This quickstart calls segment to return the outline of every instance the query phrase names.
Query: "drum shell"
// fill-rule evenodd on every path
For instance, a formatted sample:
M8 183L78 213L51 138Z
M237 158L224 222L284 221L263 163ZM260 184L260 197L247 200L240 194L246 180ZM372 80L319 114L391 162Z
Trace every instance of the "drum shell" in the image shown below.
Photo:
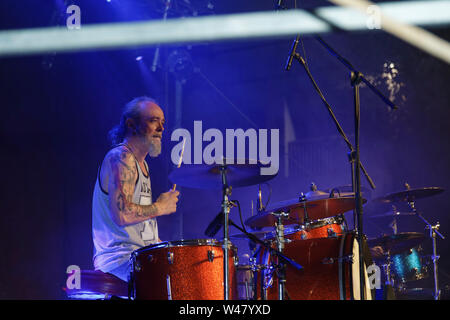
M405 252L404 252L391 256L391 271L392 275L397 282L398 283L402 283L404 284L408 282L424 279L428 277L428 272L427 268L423 264L422 258L420 254L421 248L415 247L417 248L411 248Z
M164 245L149 246L136 251L133 255L133 269L132 276L134 296L136 300L224 300L224 283L223 250L221 244L213 240L198 241L194 240L164 243ZM229 249L229 277L230 299L237 299L237 294L235 272L236 250L233 246Z
M328 300L351 299L359 299L359 283L354 283L354 279L359 279L359 270L357 275L354 269L358 270L357 262L353 256L355 253L355 235L352 233L348 233L341 236L326 238L317 238L305 240L296 240L286 244L282 254L292 259L302 266L303 270L298 270L288 264L286 266L286 285L287 299L296 300ZM273 274L273 284L266 290L262 290L261 279L262 272L258 273L257 287L258 299L274 300L278 299L278 278L275 271ZM267 252L263 249L264 253L260 257L267 256ZM366 290L367 295L369 296L371 290Z
M337 237L344 233L344 229L340 220L335 218L330 218L326 219L318 220L306 226L286 227L284 231L285 238L291 240L303 240L319 238ZM266 235L266 240L270 240L275 241L276 237L275 232L271 232L267 237Z

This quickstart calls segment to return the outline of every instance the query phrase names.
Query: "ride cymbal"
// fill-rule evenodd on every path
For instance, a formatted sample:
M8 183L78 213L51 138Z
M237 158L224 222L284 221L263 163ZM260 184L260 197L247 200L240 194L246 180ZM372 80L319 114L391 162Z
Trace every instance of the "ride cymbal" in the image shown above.
M222 168L224 167L226 171L227 184L232 187L241 187L259 184L267 181L275 177L277 175L261 175L261 169L267 166L258 161L253 165L248 159L242 160L238 163L239 159L233 161L228 159L224 159L224 164L214 164L210 165L202 164L184 164L179 168L176 169L169 174L169 180L177 185L190 188L219 190L223 188L222 179Z

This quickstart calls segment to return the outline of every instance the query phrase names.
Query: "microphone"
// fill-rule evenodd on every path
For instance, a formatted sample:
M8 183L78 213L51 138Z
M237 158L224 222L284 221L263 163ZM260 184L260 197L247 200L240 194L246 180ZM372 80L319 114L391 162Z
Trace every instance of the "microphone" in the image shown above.
M215 236L222 226L223 224L224 215L222 211L221 211L208 226L206 230L205 231L205 235L211 238Z
M296 39L294 41L291 49L290 54L285 67L285 70L288 71L290 70L294 56L296 55L296 51L298 44L300 35L298 35Z

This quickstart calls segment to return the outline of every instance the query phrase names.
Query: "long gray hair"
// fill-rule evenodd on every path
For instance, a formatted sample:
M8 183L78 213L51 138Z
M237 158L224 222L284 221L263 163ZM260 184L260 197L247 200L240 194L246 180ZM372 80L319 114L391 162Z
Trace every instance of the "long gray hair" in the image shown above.
M112 144L112 146L116 146L122 142L126 136L130 134L130 130L125 122L129 119L133 119L137 125L139 124L141 119L141 112L139 107L142 102L149 102L158 103L153 99L146 96L142 96L133 99L125 105L123 110L119 124L115 126L109 131L108 136Z

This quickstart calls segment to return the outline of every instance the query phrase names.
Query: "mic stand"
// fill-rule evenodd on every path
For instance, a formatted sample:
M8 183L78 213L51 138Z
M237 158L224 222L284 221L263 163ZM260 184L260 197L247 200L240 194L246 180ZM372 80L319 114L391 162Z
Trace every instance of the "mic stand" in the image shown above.
M351 164L352 182L352 187L356 203L354 212L357 238L359 247L359 263L360 285L360 296L363 301L365 294L364 257L363 242L362 200L361 193L361 189L360 172L363 171L372 189L376 189L374 183L362 165L360 159L360 146L359 142L360 136L360 105L359 88L362 81L368 85L379 97L393 109L398 109L390 100L385 97L358 71L345 59L334 50L319 37L315 38L324 46L348 68L351 70L351 84L353 88L354 102L355 143L355 149L351 144L335 116L332 110L315 82L303 57L295 51L299 36L297 36L290 54L286 70L289 70L289 63L294 57L303 66L313 84L321 99L326 106L340 134L342 135L350 150L349 159Z

